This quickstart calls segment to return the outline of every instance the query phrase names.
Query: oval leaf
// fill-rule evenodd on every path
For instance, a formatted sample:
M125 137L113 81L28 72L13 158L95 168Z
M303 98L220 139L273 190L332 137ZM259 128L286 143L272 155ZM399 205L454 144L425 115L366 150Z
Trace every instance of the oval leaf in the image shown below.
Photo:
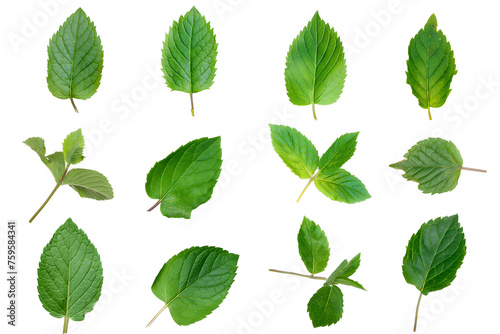
M80 162L84 159L83 153L84 145L84 138L81 129L78 129L68 135L65 139L63 143L63 152L65 161L69 164L76 164Z
M353 133L347 133L342 135L338 138L335 141L329 148L321 157L319 164L319 169L325 174L330 174L338 170L343 165L354 155L356 148L357 143L357 139L359 132Z
M343 169L339 169L330 174L320 172L314 182L318 190L331 199L340 202L351 204L363 201L371 197L363 183L356 177Z
M69 171L62 182L68 185L78 192L81 197L94 199L97 200L107 200L113 198L113 190L106 177L97 171L92 170L75 168Z
M299 253L304 264L309 272L313 275L324 271L328 263L330 252L329 244L325 234L321 227L306 217L304 217L298 235L298 241Z
M322 286L311 298L307 305L307 309L314 328L318 327L329 326L337 322L341 319L343 311L343 295L340 289L336 285Z

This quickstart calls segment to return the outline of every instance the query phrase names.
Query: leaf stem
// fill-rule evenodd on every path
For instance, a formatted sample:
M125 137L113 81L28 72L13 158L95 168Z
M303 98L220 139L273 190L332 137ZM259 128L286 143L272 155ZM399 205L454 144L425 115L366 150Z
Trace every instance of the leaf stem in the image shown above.
M193 93L190 93L191 110L191 113L194 118L194 106L193 97Z
M68 164L61 179L56 185L52 191L44 202L41 206L32 217L29 221L30 224L33 220L34 220L47 204L60 186L61 186L64 179L67 173L69 168L69 164Z
M157 201L152 207L147 210L149 212L150 212L154 209L161 203L161 199Z
M485 173L488 171L481 169L471 168L465 167L461 167L462 170L466 170L470 171L479 172Z
M313 116L316 121L317 119L315 111L315 105L316 104L312 103L312 106Z
M269 269L269 271L279 273L293 275L307 278L319 280L325 280L326 282L326 277L322 277L318 276L301 274L287 271L283 271L274 269Z
M419 308L422 296L422 292L420 292L420 293L417 304L415 318L414 324L414 328L413 331L416 332L418 316Z
M432 120L431 112L430 107L430 106L426 109L428 109L428 115L430 120Z
M303 189L296 202L298 203L304 194L305 192L313 181L317 178L319 172L317 173L310 178L304 189Z
M70 100L73 107L76 113L80 113L79 112L76 106L72 97L70 97Z
M64 334L66 334L68 330L69 319L66 315L64 318L63 333Z
M168 306L168 304L165 304L162 308L153 318L147 325L146 327L149 327L158 317Z

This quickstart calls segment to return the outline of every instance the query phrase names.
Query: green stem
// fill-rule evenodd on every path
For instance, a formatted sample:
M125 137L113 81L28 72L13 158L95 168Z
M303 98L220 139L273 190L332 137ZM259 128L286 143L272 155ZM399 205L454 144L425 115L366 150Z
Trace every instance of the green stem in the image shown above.
M193 97L193 93L190 93L191 109L191 113L194 118L194 106Z
M310 178L304 189L303 189L296 202L298 203L304 194L305 192L313 181L316 179L319 173L319 172L317 173Z
M430 106L426 109L428 109L428 115L430 120L432 120L431 111L430 110Z
M269 271L279 273L293 275L307 278L319 280L325 280L325 282L327 278L318 276L301 274L287 271L276 270L274 269L269 269Z
M466 170L470 171L479 172L485 173L488 171L481 169L471 168L465 167L461 167L462 170Z
M63 333L64 334L66 334L68 330L69 319L66 315L64 318Z
M315 105L316 104L312 103L312 106L313 116L316 121L317 119L315 111Z
M416 332L418 316L419 308L422 296L422 291L419 296L419 297L416 309L415 319L414 323L414 327L413 331Z
M69 165L68 165L65 170L63 175L61 179L56 185L52 191L44 202L41 206L32 217L29 221L30 224L33 220L34 220L47 204L60 186L61 186L64 179L68 171L69 167Z
M162 308L153 318L147 325L146 327L149 327L158 317L168 306L168 304L165 304Z
M80 113L79 112L76 106L72 97L70 97L70 100L73 107L76 113Z

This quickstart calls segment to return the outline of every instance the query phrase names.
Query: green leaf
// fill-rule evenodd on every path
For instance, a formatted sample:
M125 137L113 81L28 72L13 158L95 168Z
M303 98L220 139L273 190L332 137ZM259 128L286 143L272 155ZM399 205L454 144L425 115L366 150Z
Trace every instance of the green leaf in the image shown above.
M328 278L325 283L325 286L334 284L338 283L338 278L348 278L354 274L358 268L360 264L360 253L348 262L346 259L340 264Z
M466 253L466 243L464 234L458 220L458 214L453 216L438 218L425 223L420 227L419 231L410 238L403 261L403 274L407 283L414 285L420 291L426 296L429 292L440 290L450 285L455 278L457 271L462 264Z
M351 279L342 277L338 277L336 280L337 285L338 284L341 284L358 288L359 289L367 291L366 290L360 283Z
M276 151L283 161L291 170L294 173L302 179L307 179L313 176L314 173L318 167L319 158L317 149L314 146L305 136L295 129L287 126L270 124L272 143L275 151Z
M100 84L101 75L103 66L103 52L100 38L97 34L94 24L80 7L75 13L70 16L53 36L50 40L48 48L48 72L47 81L50 92L56 97L62 99L70 99L73 106L77 113L78 111L74 103L73 98L86 100L92 96L97 90Z
M341 319L343 311L343 295L340 289L334 285L321 287L312 297L308 303L307 309L314 328L318 327L329 326L337 322Z
M331 199L340 202L351 204L363 201L371 197L363 183L359 179L343 169L339 169L328 176L326 173L320 172L314 182L318 190Z
M437 20L433 13L424 28L420 30L416 36L411 39L408 49L409 57L407 61L407 82L411 87L413 95L417 97L419 105L423 108L428 110L429 119L432 119L430 109L440 107L445 103L447 98L451 91L450 86L453 77L457 72L453 52L449 43L441 30L437 31Z
M304 264L309 272L313 275L324 271L328 263L330 252L329 244L324 232L317 224L305 217L304 218L298 234L298 239L299 253Z
M170 259L161 269L152 286L152 293L166 304L147 326L149 326L164 309L168 308L174 321L180 325L189 325L203 319L218 307L225 298L234 280L236 274L238 255L230 253L220 248L206 246L202 247L194 247L184 250Z
M60 181L64 173L65 167L66 169L64 158L62 152L56 152L48 156L45 156L46 152L45 144L43 139L38 137L32 137L24 141L24 143L37 153L41 160L48 168L51 172L56 182Z
M321 157L319 164L319 168L322 173L326 175L332 174L340 168L344 164L353 156L356 149L357 139L359 132L353 133L347 133L339 137L335 141L329 148Z
M63 334L67 332L68 320L83 321L86 313L90 312L100 297L103 280L103 272L99 254L87 235L69 218L64 224L59 227L48 244L44 248L38 268L38 288L39 298L43 306L54 318L65 318Z
M113 198L113 190L106 177L97 171L86 169L75 168L69 171L64 179L62 184L66 184L78 192L79 195L84 198L89 198L97 200L108 200Z
M44 164L48 163L47 162L47 159L45 155L46 153L46 149L45 144L43 139L39 137L32 137L24 141L24 143L28 146L34 151L36 152Z
M192 94L210 88L212 85L216 70L215 68L218 44L216 42L214 33L210 25L197 9L194 7L184 15L180 17L178 22L174 21L172 26L166 36L162 51L162 68L167 86L173 90L185 92L191 94L191 101L192 107L191 111L194 117L194 108L192 100Z
M294 40L289 49L286 61L285 80L288 97L293 104L303 106L312 104L314 118L316 118L314 104L327 105L336 102L342 92L346 75L346 63L342 43L333 28L320 17L317 11L312 19Z
M415 181L419 183L418 188L424 193L432 193L430 194L442 193L453 190L457 185L462 169L463 161L459 151L453 143L440 138L429 138L419 142L410 149L404 156L406 159L390 165L393 168L405 171L403 177L411 181Z
M81 129L78 129L67 136L63 143L63 148L64 160L69 164L76 164L80 162L84 159L83 155L84 143L84 138Z
M193 210L210 199L215 185L221 172L221 140L219 136L214 138L201 138L190 142L170 154L164 159L156 163L147 175L146 190L149 197L159 201L147 211L153 210L159 203L161 212L164 216L189 219Z

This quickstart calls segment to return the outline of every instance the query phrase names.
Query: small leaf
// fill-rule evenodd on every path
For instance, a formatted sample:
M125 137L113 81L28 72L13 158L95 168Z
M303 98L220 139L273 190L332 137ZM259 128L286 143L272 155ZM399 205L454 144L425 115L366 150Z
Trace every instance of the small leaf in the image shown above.
M113 198L113 190L106 177L97 171L86 169L76 168L69 171L63 181L63 184L66 184L78 192L81 197L85 198L89 198L97 200L108 200Z
M330 252L329 244L324 232L319 225L316 224L312 221L305 217L304 216L298 235L299 254L308 271L313 275L324 271L328 263Z
M47 160L46 155L45 157L46 151L46 149L45 144L43 139L38 137L32 137L24 141L24 143L37 153L41 160L46 164Z
M84 143L84 138L81 129L78 129L67 136L63 143L63 148L64 160L69 164L76 164L80 162L84 159L83 155Z
M336 280L337 285L338 284L341 284L358 288L366 291L366 289L359 283L358 282L351 279L342 277L338 277Z
M322 173L326 175L332 174L345 164L354 154L356 147L357 142L356 142L359 132L353 133L347 133L339 137L335 141L325 153L321 157L319 164L319 168Z
M337 201L351 204L363 201L371 197L363 183L357 178L348 172L342 169L339 169L328 176L326 173L320 172L314 182L318 190L331 199Z
M321 287L311 298L307 306L307 310L314 327L318 327L329 326L337 322L341 319L343 311L343 295L340 289L334 285Z
M91 97L97 90L100 84L101 75L103 66L103 52L100 38L97 34L94 24L80 7L75 13L70 16L53 36L50 40L48 48L48 74L47 78L48 88L54 96L60 99L70 99L73 106L77 113L78 111L74 103L73 98L81 99L85 100Z
M161 212L164 216L189 219L193 210L210 199L215 185L220 174L222 161L221 156L220 137L213 138L201 138L190 142L170 154L164 159L156 163L147 175L146 190L149 197L159 201L147 211L153 210L159 203Z
M346 63L342 43L333 28L320 17L317 11L312 19L294 40L289 49L286 60L285 79L287 93L291 103L301 106L313 104L313 117L316 119L314 104L327 105L336 102L342 92L346 75Z
M148 325L149 326L164 309L168 308L174 321L180 325L189 325L203 319L218 307L225 298L234 280L236 274L238 255L230 253L220 248L206 246L202 247L192 247L181 252L170 259L161 269L152 286L152 293L166 304L162 309Z
M65 318L63 333L67 332L69 318L76 321L83 321L86 313L90 312L100 297L103 280L103 272L99 254L94 246L83 231L76 226L70 218L64 224L59 227L48 244L44 248L38 268L38 288L39 298L43 306L54 318Z
M328 278L325 283L325 286L334 284L338 283L338 278L348 278L354 274L358 268L360 264L360 252L350 261L344 260L335 270Z
M319 158L317 149L314 146L305 136L295 129L287 126L277 125L270 124L272 143L275 151L276 151L283 161L291 170L294 173L302 179L307 179L313 176L314 173L318 167Z
M430 194L442 193L453 190L457 185L462 169L463 161L459 151L453 143L440 138L429 138L419 142L410 149L404 156L407 159L390 165L390 167L405 171L403 177L411 181L415 181L419 183L418 188L424 193L432 193Z
M46 165L53 175L56 182L59 182L64 174L65 166L64 158L62 152L56 152L48 156L45 156L46 152L45 144L43 139L38 137L33 137L27 139L24 143L37 153L43 163Z
M192 102L192 94L210 88L213 84L216 68L215 68L218 44L216 42L214 33L210 25L197 9L194 7L184 15L180 17L178 22L174 21L172 26L166 36L162 51L162 68L167 86L173 90L190 93ZM194 117L194 108L193 103L191 111Z
M413 95L417 97L419 105L423 108L428 110L429 119L432 119L430 109L440 107L445 103L447 98L451 91L450 86L453 77L457 72L453 52L449 43L441 30L437 31L437 20L433 13L424 28L420 30L416 36L411 39L408 49L409 57L407 61L407 82L411 87Z

